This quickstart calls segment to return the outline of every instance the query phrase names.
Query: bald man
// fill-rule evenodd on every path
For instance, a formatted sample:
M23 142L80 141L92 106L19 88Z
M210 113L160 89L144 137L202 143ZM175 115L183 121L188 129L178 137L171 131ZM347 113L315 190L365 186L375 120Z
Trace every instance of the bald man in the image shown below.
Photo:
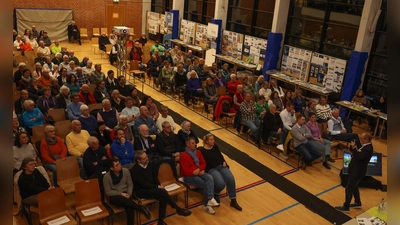
M139 107L140 115L135 121L134 127L135 133L135 137L138 137L139 135L139 126L143 124L146 124L149 129L149 135L153 135L158 133L158 129L153 119L150 115L147 106L141 106L140 109Z
M84 153L89 146L88 147L87 140L88 140L90 136L88 132L86 130L82 130L81 126L81 122L78 120L73 120L71 123L71 127L72 131L65 137L66 144L68 151L70 154L75 156L78 158L78 162L81 168L83 166L83 162L82 157Z

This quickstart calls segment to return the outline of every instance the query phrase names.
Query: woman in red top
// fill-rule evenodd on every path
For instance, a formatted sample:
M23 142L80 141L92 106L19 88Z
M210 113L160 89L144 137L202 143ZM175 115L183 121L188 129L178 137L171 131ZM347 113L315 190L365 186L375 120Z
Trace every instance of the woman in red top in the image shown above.
M230 95L233 96L236 94L237 86L242 83L238 80L237 79L236 74L231 74L230 76L231 80L229 81L227 85L228 89Z
M138 48L134 47L131 49L130 56L130 60L135 60L140 62L141 61L141 57L140 52L136 49Z
M133 36L131 35L130 35L126 43L126 47L134 47L135 44L133 40Z
M56 160L59 159L65 160L65 159L67 155L67 149L65 145L63 140L59 137L55 135L55 127L50 125L49 125L44 128L45 138L41 141L40 146L41 160L43 164L44 167L49 170L52 171L53 175L53 183L55 187L58 187L57 180L56 164Z
M236 111L239 110L240 106L244 99L244 89L243 85L239 84L241 85L237 85L237 88L236 93L233 97L233 107Z

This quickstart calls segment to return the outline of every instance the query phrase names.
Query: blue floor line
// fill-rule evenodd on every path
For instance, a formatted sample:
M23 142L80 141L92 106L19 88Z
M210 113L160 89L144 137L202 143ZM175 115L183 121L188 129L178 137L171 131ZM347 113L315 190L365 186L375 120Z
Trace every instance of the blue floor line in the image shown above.
M285 211L296 206L300 204L301 203L297 202L293 204L277 211L259 219L252 222L247 225L252 225L260 222L275 215ZM339 184L335 186L325 190L315 195L318 196L319 196L332 190L336 188L342 186Z

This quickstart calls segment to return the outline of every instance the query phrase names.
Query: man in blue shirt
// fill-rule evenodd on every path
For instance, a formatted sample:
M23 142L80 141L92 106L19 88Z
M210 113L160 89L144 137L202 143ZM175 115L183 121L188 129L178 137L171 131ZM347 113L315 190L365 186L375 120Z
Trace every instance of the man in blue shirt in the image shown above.
M79 95L77 94L72 94L71 97L71 104L70 102L67 106L68 117L71 121L74 120L78 120L80 115L81 115L80 106L84 104L81 102L79 102Z
M139 108L140 114L140 116L135 120L134 127L135 133L135 137L139 137L139 126L142 124L146 124L149 129L149 135L154 135L158 133L158 129L153 118L150 115L149 117L149 112L147 106L142 106Z

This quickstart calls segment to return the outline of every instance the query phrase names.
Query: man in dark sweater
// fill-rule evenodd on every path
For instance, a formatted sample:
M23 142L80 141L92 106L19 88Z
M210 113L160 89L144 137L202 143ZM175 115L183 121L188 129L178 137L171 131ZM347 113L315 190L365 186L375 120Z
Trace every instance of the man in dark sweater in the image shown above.
M98 178L99 180L99 184L102 184L103 175L107 172L109 171L109 161L110 159L104 147L99 145L99 142L97 138L93 136L91 136L87 141L87 142L89 146L83 155L83 162L86 174L86 175L89 179L94 178Z
M135 194L140 198L152 199L153 197L159 201L159 212L158 225L165 225L164 219L166 215L166 205L167 203L172 207L176 209L178 215L185 216L191 215L191 212L189 210L179 207L165 189L165 187L161 185L158 179L158 166L152 163L150 163L147 154L142 150L138 150L135 154L135 163L131 171L132 180L135 188Z
M172 132L170 123L168 121L164 121L162 124L162 131L158 134L157 135L155 142L159 152L161 155L163 159L174 159L174 161L179 161L180 156L180 152L176 149L178 149L178 145L177 140L178 142L177 135L173 132Z
M269 136L271 136L279 139L279 142L283 150L283 145L285 141L286 137L282 131L283 127L283 123L280 116L276 111L276 105L272 103L269 107L270 110L266 112L264 117L263 120L263 140L267 140Z

